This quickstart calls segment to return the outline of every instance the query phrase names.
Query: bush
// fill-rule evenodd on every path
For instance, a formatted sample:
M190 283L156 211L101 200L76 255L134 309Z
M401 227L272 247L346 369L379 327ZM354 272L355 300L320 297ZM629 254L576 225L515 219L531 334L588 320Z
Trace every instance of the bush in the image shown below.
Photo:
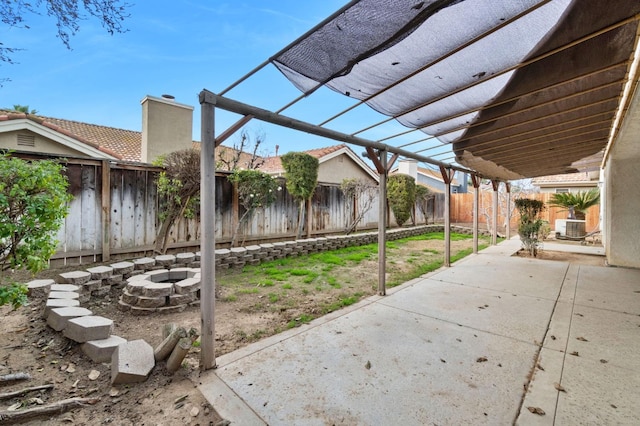
M531 255L536 256L540 242L546 236L540 231L544 228L545 222L539 216L544 209L544 204L542 201L526 198L516 199L514 203L520 215L518 231L524 249L528 251Z
M416 187L414 179L410 176L403 174L395 174L390 176L387 183L387 197L390 205L395 217L398 226L402 226L411 216L416 199Z
M57 245L55 235L68 211L67 203L73 198L67 192L68 181L63 174L64 168L59 163L49 160L29 162L3 154L0 158L0 273L9 269L26 269L34 274L46 268L48 260L55 252ZM10 303L17 307L26 301L24 287L14 284L0 288L0 305Z

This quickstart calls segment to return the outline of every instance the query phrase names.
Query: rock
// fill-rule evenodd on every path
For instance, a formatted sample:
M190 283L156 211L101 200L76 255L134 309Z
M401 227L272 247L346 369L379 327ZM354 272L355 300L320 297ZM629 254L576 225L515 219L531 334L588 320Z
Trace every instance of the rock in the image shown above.
M154 367L155 363L153 349L148 343L143 340L136 340L120 344L113 353L112 358L112 365L111 384L135 383L145 381L148 375Z

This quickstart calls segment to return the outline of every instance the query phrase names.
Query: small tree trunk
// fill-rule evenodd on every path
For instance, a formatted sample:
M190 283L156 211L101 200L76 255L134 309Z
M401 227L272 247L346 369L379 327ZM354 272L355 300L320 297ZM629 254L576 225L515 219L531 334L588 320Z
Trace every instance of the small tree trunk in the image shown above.
M192 345L192 340L188 337L182 337L178 342L171 353L167 361L166 365L167 371L173 373L179 369L184 359L188 353Z
M180 327L175 330L166 338L163 341L154 351L154 359L157 361L165 360L164 359L171 354L175 347L181 339L187 337L187 331L182 327Z

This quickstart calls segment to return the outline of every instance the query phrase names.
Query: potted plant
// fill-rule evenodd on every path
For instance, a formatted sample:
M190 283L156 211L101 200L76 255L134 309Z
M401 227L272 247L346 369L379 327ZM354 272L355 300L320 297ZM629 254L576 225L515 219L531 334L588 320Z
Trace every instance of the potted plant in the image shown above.
M521 198L514 201L515 206L518 211L520 216L518 226L518 231L524 250L532 256L537 256L539 246L546 236L545 232L548 232L548 227L545 227L545 222L539 217L544 209L544 202L533 199Z
M592 206L599 204L600 198L599 189L594 188L588 191L580 191L576 193L572 193L568 192L564 193L555 193L549 201L549 205L553 207L560 207L569 212L569 219L585 220L587 210ZM572 211L575 216L573 218Z

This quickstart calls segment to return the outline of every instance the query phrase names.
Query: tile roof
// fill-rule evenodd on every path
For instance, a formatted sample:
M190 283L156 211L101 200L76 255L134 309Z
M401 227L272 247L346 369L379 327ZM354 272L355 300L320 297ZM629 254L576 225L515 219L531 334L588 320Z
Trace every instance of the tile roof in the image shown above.
M281 156L274 156L265 158L265 163L258 169L265 172L274 174L277 173L283 173L284 171L281 160ZM319 148L303 151L308 154L319 159L340 150L344 148L351 149L345 144L338 144L340 145L328 146L330 147Z
M532 179L532 184L535 185L563 184L576 183L587 183L592 182L592 180L587 172L582 173L575 173L567 174L553 175L538 177Z
M141 133L134 131L85 123L69 120L55 118L4 110L0 110L0 121L23 119L28 119L104 152L117 158L127 161L135 161L139 162L141 157Z

